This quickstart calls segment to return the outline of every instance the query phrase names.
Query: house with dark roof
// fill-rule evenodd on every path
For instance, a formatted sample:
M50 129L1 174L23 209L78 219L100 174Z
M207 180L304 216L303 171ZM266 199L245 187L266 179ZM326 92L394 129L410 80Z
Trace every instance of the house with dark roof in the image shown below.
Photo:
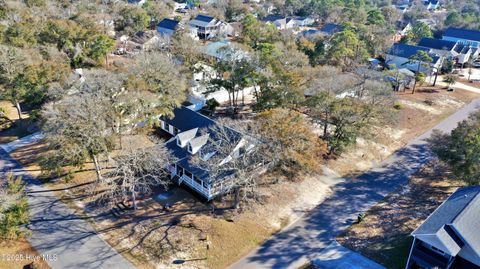
M438 9L440 5L439 0L423 0L423 3L427 10L434 10Z
M454 60L458 64L463 64L467 63L470 59L474 59L478 57L478 49L471 46L463 44L458 42L448 40L429 38L422 38L418 44L418 46L429 48L430 52L441 56L447 58Z
M473 47L474 48L479 48L480 46L480 31L474 30L455 28L448 28L443 35L443 39L461 43L462 44L469 45Z
M417 72L418 68L422 72L427 74L431 74L439 69L441 64L441 58L439 55L433 54L429 48L419 46L409 45L400 43L396 43L388 50L386 57L386 64L392 68L406 68L413 72ZM427 67L420 65L420 69L419 66L420 62L413 62L410 60L412 56L416 55L418 51L424 51L428 53L432 60Z
M459 189L455 192L441 205L411 234L414 238L406 266L407 269L416 268L463 269L480 269L480 186L473 186Z
M197 15L194 19L189 22L189 24L192 28L196 29L197 34L200 39L210 39L216 37L218 34L222 25L221 21L214 18L215 17L199 14L201 15Z
M167 36L172 36L179 27L179 21L174 20L166 18L165 18L157 24L157 31L160 35Z
M343 31L344 27L345 26L337 24L331 23L327 23L329 24L325 24L322 28L321 26L320 31L324 34L328 36L331 36L338 32L339 32Z
M196 155L206 161L216 161L221 160L217 166L223 165L233 158L237 158L253 147L253 144L249 142L250 140L235 130L225 126L218 129L219 123L187 107L180 107L173 110L173 117L160 116L160 128L173 137L166 142L166 146L176 159L175 163L169 165L168 170L173 181L179 185L184 184L204 197L209 200L232 189L235 184L232 177L233 173L230 173L227 169L223 172L214 176L211 172L194 164L191 159ZM223 153L218 152L213 145L217 145L226 140L232 145L235 145L232 151L224 156L216 156ZM222 134L218 134L218 130L222 130Z

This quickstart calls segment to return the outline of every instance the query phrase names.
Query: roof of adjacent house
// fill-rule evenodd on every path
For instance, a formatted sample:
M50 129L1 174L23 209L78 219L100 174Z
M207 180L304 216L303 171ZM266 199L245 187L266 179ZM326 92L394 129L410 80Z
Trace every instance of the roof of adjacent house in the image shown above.
M196 16L195 20L206 22L208 23L214 20L215 18L211 16L203 15L200 14Z
M405 58L409 58L414 55L420 50L428 52L431 50L428 48L412 45L405 44L401 43L396 43L389 49L388 54L390 55L394 55L396 56Z
M329 23L320 28L320 31L329 35L332 35L343 30L344 28L344 26L342 25L331 23Z
M454 256L461 250L463 246L467 244L480 256L480 186L473 186L459 189L454 193L427 218L412 234L419 239L432 245Z
M156 31L139 31L134 34L132 38L132 41L139 44L143 44L147 42L156 36Z
M179 24L179 21L178 21L171 19L166 18L157 24L157 27L159 27L171 30L176 30Z
M446 50L450 51L454 48L457 43L453 41L444 40L431 38L423 37L418 44L418 46L435 49L442 50Z
M444 36L446 36L458 38L467 40L480 41L480 31L474 30L465 29L455 28L448 28L444 34Z
M179 129L179 132L187 132L187 134L191 139L189 141L192 145L192 147L201 146L208 148L209 139L214 140L219 138L214 128L218 123L204 115L182 106L174 109L172 118L161 116L160 119L169 124ZM179 165L196 176L207 182L218 180L208 177L209 172L201 168L191 164L190 159L192 154L188 152L187 146L183 148L177 145L176 139L171 139L166 144L166 146L177 160L177 164ZM242 135L233 129L226 127L225 132L228 133L228 137L233 141L240 141ZM191 138L191 132L194 132L194 138Z

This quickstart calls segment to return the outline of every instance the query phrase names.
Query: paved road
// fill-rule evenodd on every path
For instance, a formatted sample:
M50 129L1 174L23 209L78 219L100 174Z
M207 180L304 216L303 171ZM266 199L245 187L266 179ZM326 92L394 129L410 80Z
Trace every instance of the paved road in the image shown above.
M309 260L315 259L317 253L319 253L332 243L336 236L352 224L358 214L367 210L388 194L396 190L399 186L407 184L409 176L420 169L426 163L433 158L425 139L431 136L432 130L430 130L412 141L403 148L399 150L382 163L381 167L375 168L353 179L349 179L335 186L333 194L311 212L265 242L258 248L231 266L230 269L297 268ZM479 98L446 119L434 128L446 132L455 128L458 122L466 118L468 114L480 106Z
M31 219L31 223L29 227L32 231L32 235L29 240L34 248L42 255L50 257L47 261L52 268L69 268L96 269L100 268L113 269L130 269L136 268L118 253L98 236L95 231L86 220L79 217L66 205L61 201L50 191L41 186L38 181L27 173L18 162L13 159L0 147L0 172L12 171L17 175L22 175L24 180L28 183L27 188Z

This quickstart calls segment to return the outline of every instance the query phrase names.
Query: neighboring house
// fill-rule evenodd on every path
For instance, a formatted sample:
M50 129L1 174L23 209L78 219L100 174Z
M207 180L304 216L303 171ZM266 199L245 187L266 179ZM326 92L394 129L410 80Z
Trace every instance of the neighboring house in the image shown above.
M129 46L133 45L133 49L136 50L149 51L156 48L160 45L160 39L159 35L157 35L156 31L140 31L135 33L131 39L132 40L126 41L131 44Z
M472 58L478 57L478 50L468 45L460 44L462 43L446 40L440 39L426 38L422 38L418 44L418 46L429 48L432 53L454 60L459 64L464 64L468 62Z
M174 20L166 18L167 19L164 19L157 24L157 31L160 35L167 36L172 36L176 31L179 27L179 21Z
M425 47L430 49L430 51L436 54L441 55L447 57L455 57L459 54L457 54L454 49L457 47L457 42L446 40L437 39L431 38L422 38L417 45L421 47Z
M282 30L291 29L299 27L305 27L313 24L315 21L314 19L307 17L287 17L274 15L270 15L268 16L263 18L262 21L275 25L277 29Z
M419 19L418 18L417 23L419 22L423 23L429 27L429 28L433 30L434 29L436 29L437 25L437 21L433 20L435 19L428 18L426 19Z
M204 46L201 50L205 55L215 58L217 60L224 60L229 59L238 60L247 57L247 53L239 47L238 43L233 43L229 41L223 40L221 41L211 42Z
M409 31L412 30L412 26L411 23L402 21L397 21L396 23L396 27L397 31L393 38L393 42L395 43L400 41L404 36L406 36Z
M298 36L301 37L309 38L313 38L319 35L323 34L323 32L317 29L309 29L298 33Z
M404 44L400 43L396 43L388 50L386 57L386 65L399 69L400 68L406 68L413 72L417 72L418 68L418 62L411 63L410 57L416 54L419 50L429 53L432 59L432 63L426 63L429 65L428 67L420 66L420 72L426 73L427 75L437 71L440 67L441 63L441 58L437 55L431 53L429 48Z
M399 12L403 14L404 13L406 13L409 9L410 5L408 4L403 4L399 5L396 5L395 7Z
M444 34L442 39L461 43L462 44L469 45L473 47L474 48L479 48L480 46L480 31L456 28L448 28Z
M345 26L337 24L331 23L327 23L329 24L325 24L322 28L321 26L320 30L324 35L331 36L338 32L339 32L343 31L344 27Z
M139 6L143 6L144 3L145 5L146 1L147 0L128 0L128 3L134 5Z
M480 269L480 186L460 188L454 193L441 205L411 234L414 238L408 259L406 269L420 268L457 269Z
M211 143L215 141L219 136L215 131L215 127L218 123L207 117L186 107L183 107L174 109L172 118L160 117L161 129L174 137L166 142L166 146L172 153L177 160L176 163L169 165L168 169L172 179L179 185L184 184L209 200L230 190L234 185L231 175L228 171L223 175L215 178L209 175L209 171L204 170L192 164L191 159L194 155L198 155L206 161L216 154L221 154L212 150ZM237 145L233 151L227 156L215 156L222 160L218 165L228 162L232 158L236 158L253 146L238 132L230 128L226 127L225 128L230 143Z
M192 20L189 23L192 28L196 29L197 34L200 39L210 39L216 37L219 33L222 22L218 20L213 17L204 15L198 15Z
M423 0L423 4L425 5L426 9L432 11L438 9L440 4L439 5L439 0Z

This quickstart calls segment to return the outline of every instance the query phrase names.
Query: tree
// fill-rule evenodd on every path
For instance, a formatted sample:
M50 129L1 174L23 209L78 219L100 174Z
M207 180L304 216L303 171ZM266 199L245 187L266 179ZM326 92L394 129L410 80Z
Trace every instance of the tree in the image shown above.
M0 181L0 239L14 240L20 237L27 235L28 231L23 226L28 223L29 219L27 197L21 177L14 177L12 173L7 173Z
M136 91L149 92L153 94L152 99L146 108L151 108L143 114L152 117L152 116L165 115L171 115L174 108L179 107L186 98L187 86L185 77L182 73L179 66L172 58L165 54L159 53L147 53L138 56L135 64L131 66L130 74L126 84L127 89Z
M138 208L137 203L138 194L147 195L151 193L153 189L159 186L167 187L171 181L165 168L167 165L176 161L162 143L151 148L131 149L126 154L114 158L116 165L98 184L95 190L104 190L100 192L101 198L111 204L115 204L130 199L135 210Z
M143 31L148 27L150 18L145 10L138 7L133 6L129 5L125 5L119 12L119 17L115 21L116 28L120 31L125 31L131 34L138 31Z
M456 75L446 75L444 79L444 81L447 85L448 89L457 82L458 78Z
M445 134L438 131L434 133L431 139L429 140L432 151L437 155L439 159L447 164L452 170L456 178L465 182L472 186L480 184L480 112L476 112L471 114L468 119L461 122L458 125L450 134Z
M373 9L367 12L367 23L373 25L382 25L385 23L385 19L381 11L377 9Z
M360 63L368 57L364 42L360 40L357 34L353 31L349 29L346 29L342 31L335 34L331 39L329 43L329 48L326 55L328 61L331 63L342 67L343 71L344 70L351 68Z
M259 135L267 146L264 152L273 163L275 167L292 178L299 172L314 172L319 170L323 155L326 154L326 143L315 134L311 127L311 122L302 114L293 110L281 108L276 108L267 110L258 114L256 118Z
M210 85L209 84L210 91L216 91L220 89L226 89L229 95L230 106L233 108L233 113L236 114L238 110L239 100L241 98L243 105L244 101L244 89L248 87L255 86L256 69L254 64L252 64L247 58L237 59L235 55L232 57L224 57L221 61L217 61L214 67L218 74L216 79L215 77L209 81ZM237 53L233 52L233 56ZM242 93L240 97L240 91Z
M255 197L257 192L257 184L260 174L267 169L270 162L269 158L265 153L265 145L256 134L252 131L253 125L237 121L229 121L224 119L219 121L216 125L209 127L209 130L201 130L202 135L211 134L216 134L208 136L208 142L191 159L192 165L209 172L208 173L209 180L213 182L221 180L224 192L233 192L235 198L233 204L233 208L238 208L240 202L251 197ZM235 125L235 131L231 127Z
M92 59L97 62L102 58L107 58L107 54L111 52L115 47L115 41L106 35L100 34L93 38L92 44L88 47L88 51L86 55Z
M113 120L115 117L111 109L109 102L102 93L97 92L94 86L87 84L82 84L77 94L68 96L60 101L54 103L50 103L45 106L42 117L45 121L42 128L50 148L55 151L42 161L43 170L58 171L59 167L70 165L81 167L89 160L93 161L98 181L102 180L102 168L100 164L100 156L107 156L112 149L113 145Z
M415 54L410 57L406 64L417 64L417 68L416 72L415 81L412 91L412 94L416 93L415 92L417 82L423 81L421 80L425 78L425 75L421 70L422 67L428 69L431 65L432 60L433 62L433 58L429 55L428 51L418 50Z
M24 63L25 59L15 48L11 47L0 47L0 84L1 96L5 99L9 101L16 107L19 119L22 119L22 110L20 104L24 97L26 92L25 88L21 84L19 80L25 69L25 65Z
M427 37L431 37L434 35L433 34L429 26L425 23L421 22L417 22L407 34L407 37L410 42L415 43L419 42L421 38Z

